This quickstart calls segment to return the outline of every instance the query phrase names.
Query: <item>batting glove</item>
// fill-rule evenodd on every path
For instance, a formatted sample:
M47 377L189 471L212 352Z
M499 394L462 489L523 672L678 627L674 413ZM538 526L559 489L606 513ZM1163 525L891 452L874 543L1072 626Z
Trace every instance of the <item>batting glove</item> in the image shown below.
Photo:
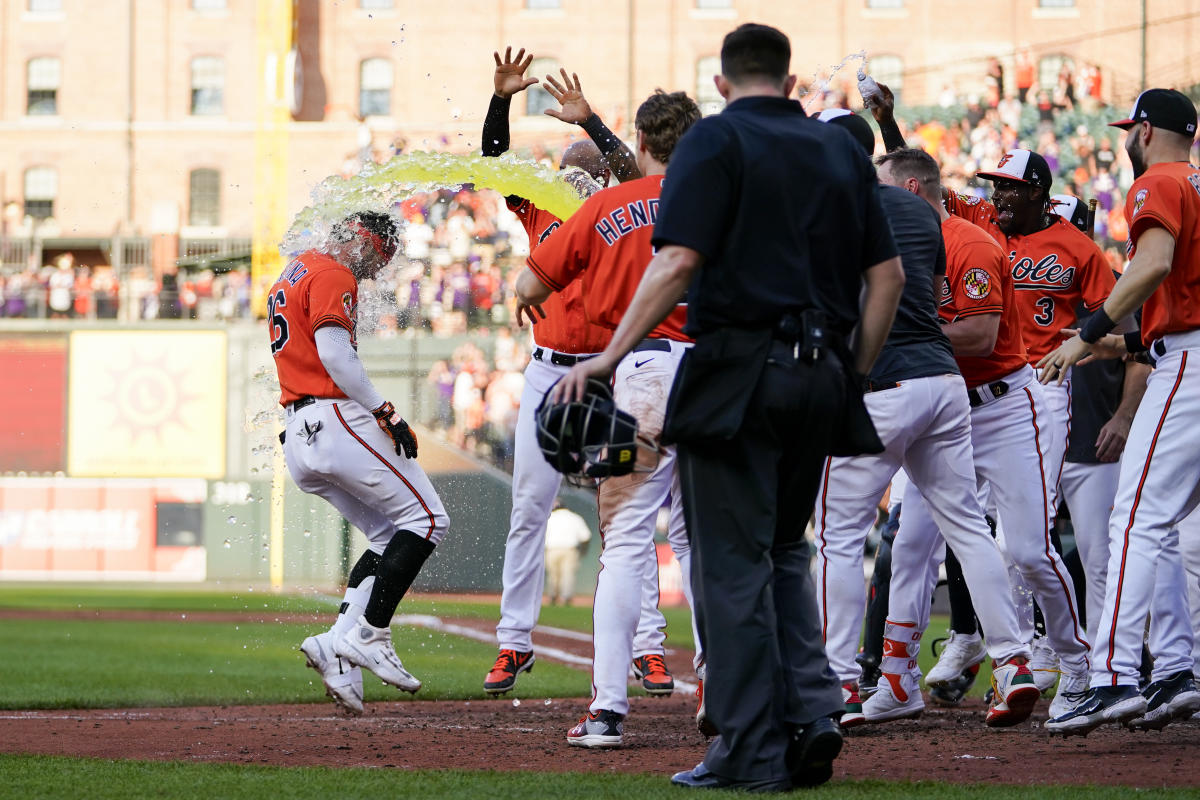
M392 403L386 401L371 412L380 428L393 440L397 454L414 460L417 456L418 442L415 434L406 422L396 411Z

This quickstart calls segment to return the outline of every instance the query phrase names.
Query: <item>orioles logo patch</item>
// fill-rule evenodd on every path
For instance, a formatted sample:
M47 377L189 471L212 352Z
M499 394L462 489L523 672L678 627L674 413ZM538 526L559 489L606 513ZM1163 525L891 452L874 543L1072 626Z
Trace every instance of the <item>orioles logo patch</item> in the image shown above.
M1200 194L1200 176L1194 172L1189 174L1187 179L1190 184L1197 193Z
M976 300L982 299L990 293L991 283L990 277L986 270L979 268L972 268L967 271L963 278L964 291L969 298Z
M355 305L352 294L349 291L342 294L342 303L344 312L347 318L351 320L355 320Z
M1142 208L1148 198L1149 190L1144 188L1139 191L1135 197L1132 214L1131 217L1136 216Z
M981 202L981 198L977 196L960 193L956 196L958 196L959 201L969 206L977 205Z

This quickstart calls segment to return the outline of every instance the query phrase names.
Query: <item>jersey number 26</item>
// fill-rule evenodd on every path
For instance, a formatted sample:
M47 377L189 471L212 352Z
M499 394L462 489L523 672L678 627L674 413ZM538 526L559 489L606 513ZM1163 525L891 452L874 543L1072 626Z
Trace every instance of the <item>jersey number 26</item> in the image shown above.
M286 305L286 297L282 288L268 298L268 315L271 337L271 351L273 355L277 353L287 344L289 337L289 330L287 321L281 311Z

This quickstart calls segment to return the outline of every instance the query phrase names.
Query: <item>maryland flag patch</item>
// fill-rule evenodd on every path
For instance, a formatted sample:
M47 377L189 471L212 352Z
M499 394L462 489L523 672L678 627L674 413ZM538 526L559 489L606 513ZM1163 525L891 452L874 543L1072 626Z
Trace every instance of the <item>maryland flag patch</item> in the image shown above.
M1141 189L1135 197L1131 218L1137 215L1144 205L1148 197L1149 191L1145 188Z
M991 285L991 280L989 275L986 270L979 268L971 268L965 274L963 278L963 284L964 290L967 296L972 299L977 300L984 298L990 293Z

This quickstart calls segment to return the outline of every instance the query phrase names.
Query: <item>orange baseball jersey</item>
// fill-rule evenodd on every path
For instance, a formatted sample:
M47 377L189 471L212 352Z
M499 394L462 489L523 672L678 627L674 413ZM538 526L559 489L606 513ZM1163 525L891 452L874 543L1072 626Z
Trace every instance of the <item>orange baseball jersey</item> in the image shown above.
M1185 162L1154 164L1136 180L1128 193L1124 210L1130 233L1126 248L1131 259L1136 253L1136 238L1150 227L1163 227L1176 241L1170 273L1143 305L1141 328L1143 340L1147 345L1166 334L1200 329L1200 169Z
M268 331L282 391L279 403L285 406L305 396L324 398L342 398L346 396L333 381L320 361L314 335L318 328L328 325L337 325L349 330L352 344L356 344L357 283L349 269L327 255L314 251L308 251L291 260L271 289L268 298Z
M651 241L664 176L656 175L629 181L596 193L528 258L528 264L540 280L556 292L565 290L578 276L588 319L611 330L618 326L654 253ZM686 318L686 306L680 304L649 336L687 342L692 340L682 331Z
M573 284L563 291L553 294L541 307L546 316L533 325L533 339L538 346L569 354L588 354L602 352L611 340L611 330L589 322L583 307L582 290L579 285ZM530 252L534 252L562 223L558 217L523 199L518 203L508 202L509 209L517 215L528 235Z
M999 313L1000 319L995 348L989 356L961 356L956 359L968 389L997 380L1023 367L1028 358L1022 335L1019 310L1014 297L1013 282L1005 261L1004 253L994 240L976 226L962 218L951 216L943 222L942 229L947 255L947 269L939 303L939 314L944 321L951 322L980 314Z
M1115 280L1100 248L1067 220L1054 215L1052 224L1045 229L1029 235L1006 236L997 224L995 206L973 197L965 197L952 193L946 207L951 213L975 223L1000 244L1009 259L1015 297L1021 313L1023 338L1028 351L1029 363L1034 364L1062 343L1061 330L1075 325L1078 318L1076 311L1081 302L1090 312L1099 308L1112 290Z

